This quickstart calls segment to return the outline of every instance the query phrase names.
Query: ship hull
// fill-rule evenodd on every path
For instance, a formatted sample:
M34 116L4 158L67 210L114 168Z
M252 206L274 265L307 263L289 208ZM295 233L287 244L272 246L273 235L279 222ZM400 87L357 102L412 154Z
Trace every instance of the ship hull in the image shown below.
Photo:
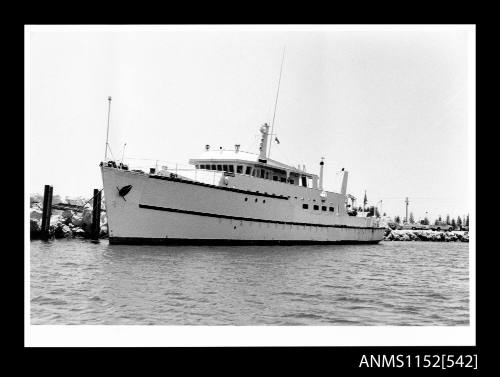
M131 244L178 245L182 244L203 245L265 245L378 243L383 237L385 229L367 225L360 220L350 216L306 216L289 198L276 194L267 194L233 188L225 188L175 179L157 177L108 167L102 167L105 199L108 218L109 238L110 244ZM120 196L120 188L131 184L132 188L125 196Z

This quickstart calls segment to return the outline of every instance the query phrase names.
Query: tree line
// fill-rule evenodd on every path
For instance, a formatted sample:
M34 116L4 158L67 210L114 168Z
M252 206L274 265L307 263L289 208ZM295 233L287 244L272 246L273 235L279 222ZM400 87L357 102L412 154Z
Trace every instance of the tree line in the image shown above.
M453 227L453 229L460 229L465 226L469 228L469 214L462 219L460 215L456 219L450 217L450 215L446 216L445 220L442 219L441 215L437 216L439 217L434 220L434 225L440 225L445 224ZM411 211L408 220L411 225L415 223L414 215ZM425 225L430 225L430 220L426 217L418 223ZM394 222L399 224L403 222L402 221L400 216L394 216Z

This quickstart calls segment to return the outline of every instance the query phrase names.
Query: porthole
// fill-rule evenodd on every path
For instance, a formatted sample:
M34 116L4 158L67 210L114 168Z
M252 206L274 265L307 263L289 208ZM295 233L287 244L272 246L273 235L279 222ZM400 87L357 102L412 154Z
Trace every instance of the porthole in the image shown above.
M247 197L243 200L248 201L248 198Z
M257 200L259 199L255 198L255 202L259 201Z
M267 201L264 199L263 202L264 203Z

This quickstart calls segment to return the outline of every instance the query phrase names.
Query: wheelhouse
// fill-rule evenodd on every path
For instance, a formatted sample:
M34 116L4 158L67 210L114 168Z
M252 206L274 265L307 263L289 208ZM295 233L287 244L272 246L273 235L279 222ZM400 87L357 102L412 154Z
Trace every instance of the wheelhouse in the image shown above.
M299 186L311 188L317 188L318 180L318 176L314 174L308 173L303 169L297 168L269 159L264 162L259 160L258 155L247 152L236 150L205 151L205 154L201 158L189 160L190 164L194 165L197 170L204 170L221 171L230 174L234 174L250 176L257 179L264 179Z

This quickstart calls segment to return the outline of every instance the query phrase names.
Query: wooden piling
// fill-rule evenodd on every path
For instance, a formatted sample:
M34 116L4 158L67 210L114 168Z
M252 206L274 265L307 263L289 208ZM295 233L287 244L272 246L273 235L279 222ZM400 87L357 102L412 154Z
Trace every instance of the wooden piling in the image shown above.
M94 189L93 204L92 221L91 238L95 240L99 238L100 229L100 225L101 203L101 191L97 189Z
M53 191L53 187L49 185L45 185L44 188L43 206L42 210L42 214L41 233L42 239L48 239L49 237L50 220L51 214L52 201Z

